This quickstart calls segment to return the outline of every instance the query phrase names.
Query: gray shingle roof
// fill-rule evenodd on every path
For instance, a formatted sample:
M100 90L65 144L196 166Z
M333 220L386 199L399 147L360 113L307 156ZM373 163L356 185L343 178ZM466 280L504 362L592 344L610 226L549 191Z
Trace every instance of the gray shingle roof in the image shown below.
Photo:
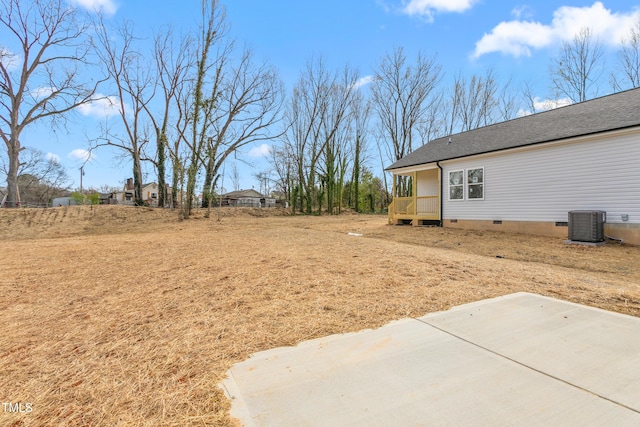
M245 189L247 190L242 190L234 191L224 194L223 197L234 199L248 197L257 198L261 198L266 197L254 189Z
M389 166L388 170L453 159L519 147L626 128L640 125L640 88L626 91L563 107L503 122L466 132L440 138L433 140Z

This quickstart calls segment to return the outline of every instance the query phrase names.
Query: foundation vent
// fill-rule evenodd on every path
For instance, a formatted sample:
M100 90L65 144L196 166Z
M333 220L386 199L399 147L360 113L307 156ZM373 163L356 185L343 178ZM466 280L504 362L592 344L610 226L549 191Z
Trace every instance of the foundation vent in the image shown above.
M571 211L568 215L568 228L569 226L568 236L569 240L587 242L600 242L604 240L604 224L606 221L606 212L602 211Z

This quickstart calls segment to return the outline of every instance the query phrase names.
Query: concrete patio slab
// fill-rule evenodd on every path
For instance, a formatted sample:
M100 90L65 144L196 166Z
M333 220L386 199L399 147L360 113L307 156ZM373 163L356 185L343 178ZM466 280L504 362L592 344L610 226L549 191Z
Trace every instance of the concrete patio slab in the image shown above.
M221 385L232 402L231 414L247 426L430 426L449 425L580 426L597 425L638 426L640 420L640 319L526 293L477 302L419 318L397 321L378 329L333 336L305 342L296 347L279 348L258 353L231 368L226 379Z

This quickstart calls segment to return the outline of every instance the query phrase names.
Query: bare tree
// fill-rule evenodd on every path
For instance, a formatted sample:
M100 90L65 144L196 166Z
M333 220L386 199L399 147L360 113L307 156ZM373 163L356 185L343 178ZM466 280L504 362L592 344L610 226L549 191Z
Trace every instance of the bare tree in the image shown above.
M423 132L431 127L427 124L434 117L434 110L438 107L440 100L436 90L441 78L441 67L437 65L434 58L428 58L422 54L418 55L414 64L408 64L402 48L396 48L392 54L387 54L380 62L375 72L374 82L371 89L373 110L377 113L378 125L377 140L383 142L383 146L386 151L387 161L397 161L413 151L415 143L422 144L428 142L427 137ZM401 192L409 191L409 183L405 176L400 183ZM378 145L382 163L382 148Z
M187 36L183 37L178 41L175 40L173 31L169 28L165 28L154 36L154 57L157 77L156 84L159 89L158 103L159 107L157 111L152 111L147 103L142 104L153 125L156 141L156 159L152 162L156 165L159 189L158 196L158 206L163 207L168 204L166 186L166 151L172 152L169 148L169 127L172 108L178 109L178 115L173 119L177 121L181 118L178 106L180 100L179 96L188 78L188 74L191 67L192 53L190 48L191 38ZM174 146L181 141L180 134L176 134L174 138ZM172 164L177 170L181 170L172 157ZM178 194L174 189L173 194Z
M352 123L350 119L354 96L358 90L356 83L358 78L358 72L346 65L340 72L335 75L336 78L328 89L326 116L322 125L321 137L324 147L322 155L322 161L318 164L321 177L321 191L319 195L318 206L322 205L324 199L326 199L327 211L332 214L341 212L342 204L342 196L344 185L344 179L351 162L353 153Z
M122 127L121 133L118 129L105 129L105 142L97 146L106 145L121 149L129 155L133 164L134 195L135 203L140 206L143 202L142 195L142 160L145 159L144 149L149 140L148 129L144 129L143 113L148 109L148 105L154 97L156 77L150 65L146 62L143 54L136 50L133 44L135 40L133 24L124 22L113 35L100 18L97 27L97 53L115 88L117 109Z
M446 105L444 91L437 90L432 93L429 107L426 111L424 118L420 123L418 127L418 135L420 135L422 141L426 142L444 135L446 131L446 124L447 120Z
M576 34L571 42L564 42L557 55L552 61L550 69L552 89L560 94L568 97L573 102L582 102L597 95L599 80L603 72L603 50L600 42L594 38L590 28L586 27Z
M230 63L222 72L215 109L210 110L209 114L205 117L208 137L205 152L206 161L203 191L203 207L209 207L216 184L218 172L227 158L249 144L272 139L274 126L280 119L280 112L284 97L284 90L275 68L265 63L256 65L251 51L246 48L237 64Z
M520 100L517 89L513 85L512 78L509 78L498 91L497 96L497 102L496 102L498 113L498 117L499 121L505 121L513 119L517 117L520 110Z
M450 106L451 110L448 127L448 133L451 134L457 131L462 132L471 130L494 123L498 106L496 95L498 89L496 79L491 68L484 76L473 74L469 80L460 74L454 79L453 88L450 99Z
M365 162L368 138L369 134L368 130L369 126L371 104L367 101L361 91L357 91L354 95L351 106L351 116L354 148L354 153L351 182L353 193L353 201L352 205L357 213L361 210L360 202L360 187L361 173Z
M20 163L20 154L23 149L20 138L24 130L34 123L49 119L55 124L58 120L63 120L67 113L80 105L90 102L99 82L83 81L84 71L90 65L88 60L89 48L87 37L87 26L80 15L63 0L3 0L0 9L0 25L9 31L5 32L20 50L12 53L7 47L0 47L0 136L6 145L8 161L7 182L8 192L6 207L18 207L18 191L17 180Z
M635 22L633 27L630 30L628 36L622 40L622 45L618 53L618 59L620 71L622 75L621 80L614 75L612 77L613 86L615 90L622 90L626 88L633 88L640 87L640 16Z
M526 114L534 114L538 112L537 103L537 99L534 94L534 90L530 82L527 81L522 84L522 94L524 101Z
M240 175L239 170L236 163L232 163L231 174L231 179L234 191L239 191L240 189Z
M331 77L326 69L323 58L313 59L308 60L305 68L292 92L285 114L286 130L282 138L284 148L281 152L284 159L291 159L295 167L293 171L295 186L291 188L291 202L292 214L298 209L311 214L314 204L314 195L318 160L322 152L322 148L320 134L327 107L326 88L330 86Z
M186 124L185 131L185 143L188 147L186 171L186 193L184 197L183 214L185 220L189 218L194 203L198 172L205 164L205 151L210 144L212 138L209 133L211 118L220 96L223 72L226 68L232 46L227 37L228 28L226 22L226 13L219 0L202 0L202 16L203 20L197 40L196 56L196 65L194 83L188 96L182 99L187 101L184 118Z
M268 171L260 171L253 174L253 177L258 181L259 187L259 192L264 195L268 197L270 194L270 183L272 179Z
M184 197L178 198L178 195L183 193L184 187L184 181L189 147L187 134L190 126L190 95L192 92L193 84L190 80L186 79L180 82L176 89L175 117L172 121L173 139L171 144L167 144L166 147L170 157L172 173L171 178L171 186L172 190L169 205L172 208L180 207Z
M426 142L420 133L431 109L434 105L434 90L440 81L441 73L441 67L435 63L435 59L419 54L414 64L409 64L402 48L396 48L393 53L386 55L378 65L372 87L372 105L378 117L379 129L383 140L388 141L388 153L391 160L398 160L413 151L415 142L422 143Z
M333 185L337 170L336 157L337 145L345 133L340 133L346 122L350 101L356 89L357 74L347 67L340 73L327 70L323 58L312 58L307 61L307 65L293 91L286 113L286 130L282 139L285 148L284 152L292 158L295 165L295 178L296 186L292 190L292 209L299 208L309 214L316 208L320 212L328 177ZM324 164L319 178L321 158Z
M68 188L69 177L63 165L55 157L47 158L41 151L31 147L24 147L18 172L18 180L20 195L20 200L23 206L33 204L40 206L46 206L51 202L52 198L63 194ZM1 156L0 159L0 170L5 176L8 172L8 165Z
M437 132L432 131L432 135L439 136L472 130L480 127L489 125L499 121L509 120L516 117L519 110L515 91L511 88L511 80L506 81L501 87L493 69L488 69L484 75L473 73L469 79L460 74L456 76L449 92L444 97L441 107L432 109L445 111L443 133L437 123L432 126ZM531 94L530 86L526 85L525 90L525 99L527 90ZM530 101L534 101L533 97L529 97ZM437 114L434 120L438 119Z
M314 66L313 61L308 61L306 69L295 86L289 101L285 115L287 132L283 136L284 148L281 152L280 160L293 159L295 182L295 187L291 188L291 200L292 214L297 210L311 212L312 206L312 198L307 196L305 189L314 187L315 181L315 165L320 154L318 147L320 125L325 107L321 103L319 94L322 86L327 83L322 82L327 79L324 64L320 61ZM319 68L319 72L314 70ZM306 203L306 207L302 204Z
M273 180L277 192L281 193L284 200L290 204L292 203L292 189L297 187L297 183L295 179L295 166L294 157L288 151L289 146L283 143L282 146L274 146L270 151L270 155L268 159L270 165L275 173L275 177Z

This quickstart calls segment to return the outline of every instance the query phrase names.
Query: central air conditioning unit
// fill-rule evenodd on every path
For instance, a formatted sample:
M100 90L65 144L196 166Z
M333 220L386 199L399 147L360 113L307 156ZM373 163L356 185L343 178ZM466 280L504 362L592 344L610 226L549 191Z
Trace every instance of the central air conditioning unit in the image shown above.
M604 232L604 224L606 221L606 211L569 211L568 216L569 240L585 242L599 242L604 241L605 237Z

